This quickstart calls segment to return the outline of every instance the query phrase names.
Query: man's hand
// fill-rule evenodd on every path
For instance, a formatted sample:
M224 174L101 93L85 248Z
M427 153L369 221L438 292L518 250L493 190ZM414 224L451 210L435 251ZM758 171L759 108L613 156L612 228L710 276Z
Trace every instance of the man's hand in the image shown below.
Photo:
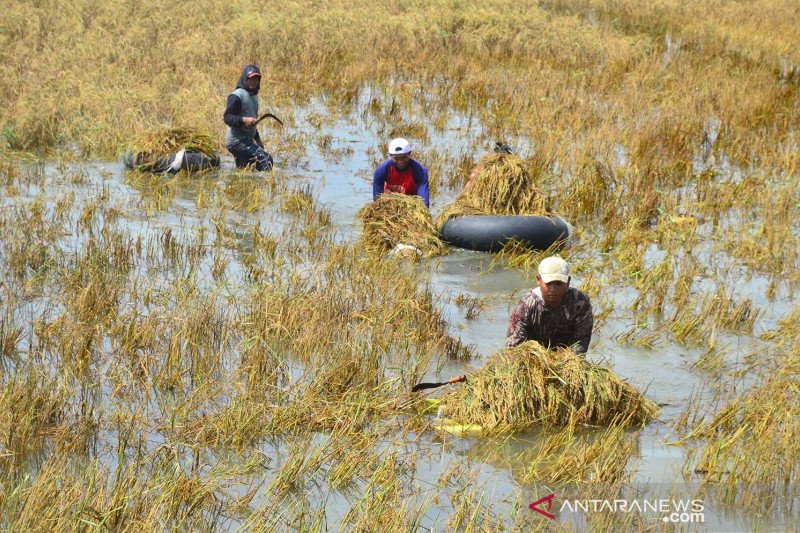
M254 117L244 117L242 118L244 126L249 127L255 126L258 120Z

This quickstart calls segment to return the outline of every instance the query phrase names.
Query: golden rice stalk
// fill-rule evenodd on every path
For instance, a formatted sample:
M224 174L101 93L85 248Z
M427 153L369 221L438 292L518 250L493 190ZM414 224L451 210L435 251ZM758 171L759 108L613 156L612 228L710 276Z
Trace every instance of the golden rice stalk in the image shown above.
M501 153L492 153L481 158L474 176L452 204L443 210L437 218L437 226L441 226L450 217L474 214L493 215L543 215L547 213L545 197L538 187L537 179L525 167L522 160L518 156Z
M782 498L797 496L797 481L800 475L800 463L797 459L800 454L800 386L797 381L800 374L800 361L795 354L786 354L760 376L750 389L739 396L732 395L728 402L712 416L702 419L680 442L685 442L691 439L705 439L695 455L688 457L686 465L693 471L704 475L705 480L736 488L730 497L746 508L754 505L773 504L771 495L784 491ZM757 495L762 501L746 501L748 494Z
M396 193L384 193L377 200L366 205L357 214L363 225L361 240L366 249L381 254L391 251L399 244L414 246L427 258L447 253L447 247L439 238L437 229L434 225L430 213L419 197Z
M198 152L210 157L215 154L218 141L213 135L204 130L187 127L177 128L158 127L143 131L132 140L128 148L135 154L141 154L146 158L159 158L183 150L194 152Z
M570 424L611 425L631 426L644 424L658 414L658 406L609 370L587 360L568 349L549 351L532 340L514 348L504 349L488 358L483 367L469 375L466 382L443 397L441 415L460 423L479 424L488 432L502 433L524 431L538 425L565 426Z

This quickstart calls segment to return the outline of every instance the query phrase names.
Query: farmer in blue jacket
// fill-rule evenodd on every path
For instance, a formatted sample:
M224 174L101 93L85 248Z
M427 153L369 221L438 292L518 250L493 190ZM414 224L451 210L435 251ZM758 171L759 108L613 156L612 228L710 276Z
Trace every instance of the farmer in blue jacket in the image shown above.
M228 127L225 139L226 148L234 156L237 168L252 165L258 171L272 170L273 164L273 157L265 151L256 126L258 114L258 94L260 86L261 74L258 66L250 64L245 66L235 89L227 98L226 107L223 118L225 123Z
M428 171L422 164L411 158L412 149L410 144L405 138L395 138L389 145L389 158L378 166L373 175L373 200L377 199L383 192L396 192L409 195L416 195L420 197L428 208L429 206L429 194Z

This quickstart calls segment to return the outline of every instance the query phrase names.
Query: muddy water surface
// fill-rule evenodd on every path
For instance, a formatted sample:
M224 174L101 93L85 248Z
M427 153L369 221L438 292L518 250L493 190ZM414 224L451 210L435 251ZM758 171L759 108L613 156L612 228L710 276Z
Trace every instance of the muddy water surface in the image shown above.
M632 316L624 311L633 291L620 290L603 296L614 303L614 311L595 330L589 358L604 362L662 406L661 416L642 431L629 467L634 473L630 499L703 499L703 522L682 525L693 531L732 531L756 529L791 529L793 525L780 519L746 516L719 503L710 490L698 491L699 476L683 470L686 456L684 448L668 444L678 438L672 427L692 397L703 397L708 376L691 366L700 358L700 350L666 342L651 350L617 342L615 337L632 326ZM441 380L481 364L482 359L502 347L509 311L533 284L533 274L511 267L489 254L453 249L449 255L414 266L421 284L430 284L454 335L472 347L475 357L470 363L448 362L440 369L431 369L426 378ZM506 517L551 491L564 500L571 489L518 483L518 474L527 467L526 457L539 435L533 433L502 440L429 433L385 444L385 452L418 453L413 474L414 500L430 505L424 526L439 529L454 505L447 496L430 492L440 476L454 468L474 469L474 486L483 488L494 509ZM372 198L370 176L384 144L374 124L358 119L335 120L317 130L304 123L309 112L299 110L296 117L298 132L311 131L305 152L282 167L280 147L273 149L281 172L297 186L310 185L318 200L331 211L332 230L341 240L355 240L359 231L355 212ZM144 235L162 233L167 227L178 234L190 235L202 227L211 228L213 215L199 213L196 208L198 188L190 183L178 188L177 195L167 208L136 220L135 202L141 201L144 212L148 187L128 183L121 163L71 163L76 172L85 174L85 183L65 184L64 191L75 192L77 204L101 190L134 206L127 214L127 228ZM457 158L470 149L482 154L492 143L480 140L480 127L469 120L456 118L418 150L418 157L424 164L426 151L433 148ZM761 325L769 325L789 307L792 299L784 296L769 304L763 295L766 281L755 278L745 288L746 294L767 310ZM331 527L335 527L353 499L347 492L329 492L319 488L313 506L324 507ZM288 218L271 206L269 216L230 211L226 223L235 229L258 223L267 228L279 228ZM734 364L758 345L752 337L728 335L721 338L731 346L730 362ZM555 520L578 529L586 528L585 513L560 507ZM197 180L232 181L232 159L224 156L221 171L201 176ZM456 190L440 188L432 199L431 211L435 214L455 197ZM465 306L454 305L453 299L460 294L480 302L477 316L467 318ZM280 463L286 448L279 441L263 446L263 453ZM229 266L234 278L243 271L235 262ZM583 277L577 273L572 284L580 288ZM312 143L315 136L327 138L328 143ZM38 192L34 186L23 193L33 196ZM654 522L665 517L655 512Z

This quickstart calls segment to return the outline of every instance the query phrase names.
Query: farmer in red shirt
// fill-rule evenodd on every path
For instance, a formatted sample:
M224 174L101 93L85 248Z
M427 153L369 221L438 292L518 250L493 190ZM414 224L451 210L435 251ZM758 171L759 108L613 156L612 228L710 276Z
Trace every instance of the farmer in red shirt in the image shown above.
M410 144L405 138L395 138L389 145L389 159L380 164L374 173L373 178L373 200L377 199L383 192L396 192L411 195L416 195L420 197L428 208L429 206L429 196L428 171L423 165L411 158L412 149Z

